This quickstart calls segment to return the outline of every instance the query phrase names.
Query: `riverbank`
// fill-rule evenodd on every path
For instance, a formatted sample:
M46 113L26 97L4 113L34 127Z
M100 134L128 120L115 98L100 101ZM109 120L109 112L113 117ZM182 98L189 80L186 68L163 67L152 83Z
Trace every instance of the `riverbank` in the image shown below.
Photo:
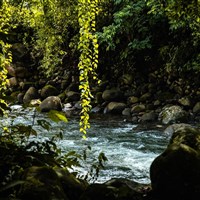
M157 70L148 73L144 75L139 73L131 74L124 74L120 77L116 77L115 81L107 79L102 79L101 85L91 85L91 91L94 97L91 101L92 108L90 113L91 119L100 116L106 119L110 116L109 122L117 117L136 125L135 132L145 128L148 130L154 124L156 129L162 129L167 126L176 123L198 124L200 117L200 106L199 97L200 93L198 77L191 73L189 77L183 74L167 75L161 71ZM39 69L33 71L24 65L21 59L14 58L18 61L7 67L9 80L7 95L11 97L10 105L19 104L25 107L38 107L42 113L48 113L51 109L55 110L62 111L67 118L78 118L81 110L79 85L78 76L59 67L54 75L50 79L43 76ZM127 180L116 179L114 182L105 182L100 184L87 186L79 185L84 191L79 197L72 197L73 200L77 198L90 199L94 198L94 194L98 193L98 197L105 200L107 195L111 199L121 199L125 198L132 199L157 199L156 195L152 193L151 185L137 183ZM38 190L38 196L32 197L36 199L45 194L45 199L57 198L59 199L70 199L69 194L66 196L67 192L61 195L61 192L56 198L55 196L59 191L53 189L54 193L52 196L47 196L50 192L46 190L45 184L41 181L38 182L45 187L41 194ZM26 195L33 196L32 191L28 190L28 192L22 188L19 195L23 199L27 199ZM34 165L30 170L30 175L39 173L44 169ZM50 165L50 171L58 182L56 183L61 190L64 190L60 185L60 180L56 171L53 172ZM172 127L171 131L170 135L175 131ZM41 187L37 187L33 191L37 190ZM52 185L48 188L52 191ZM125 192L125 196L119 196ZM29 179L29 177L25 177L25 180ZM75 183L80 181L75 179Z
M92 108L91 112L105 114L120 115L125 117L134 123L149 123L156 122L164 124L178 123L185 122L200 121L200 88L199 75L196 73L187 74L175 72L172 74L167 74L162 71L156 70L143 73L137 71L132 74L123 74L113 80L113 75L102 77L102 81L99 85L95 84L90 85L92 94L94 98L91 101ZM41 111L48 111L52 109L65 111L67 117L75 115L79 115L80 109L80 101L79 78L76 70L67 71L64 66L59 66L54 74L50 78L46 78L40 69L31 69L24 59L28 56L26 51L24 51L25 47L21 44L16 44L14 50L14 62L7 67L9 80L7 94L10 98L10 101L15 104L21 104L27 106L40 105Z

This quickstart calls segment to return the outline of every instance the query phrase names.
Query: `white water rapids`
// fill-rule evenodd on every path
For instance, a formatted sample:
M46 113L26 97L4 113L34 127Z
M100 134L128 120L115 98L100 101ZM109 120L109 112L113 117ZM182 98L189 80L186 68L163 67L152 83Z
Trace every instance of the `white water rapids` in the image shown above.
M125 122L122 118L110 117L103 116L99 117L91 118L91 127L88 131L87 140L83 140L80 132L79 131L79 123L78 119L69 119L69 123L62 123L64 122L57 123L51 122L52 129L49 131L44 130L36 124L37 119L46 119L45 115L38 113L34 121L34 128L40 133L35 139L48 138L62 130L63 134L63 139L58 142L58 146L62 149L62 152L75 151L81 154L81 153L87 146L91 146L92 149L88 152L88 161L83 168L74 168L83 174L87 172L91 165L102 151L109 160L104 165L105 169L100 171L100 174L96 182L104 182L112 178L126 178L145 184L150 182L149 173L149 169L152 162L166 147L169 140L169 136L165 135L160 130L144 130L134 131L135 125L129 122ZM12 106L12 110L9 114L9 118L0 120L0 126L12 124L15 125L20 123L32 125L34 112L30 107L25 109L18 105Z

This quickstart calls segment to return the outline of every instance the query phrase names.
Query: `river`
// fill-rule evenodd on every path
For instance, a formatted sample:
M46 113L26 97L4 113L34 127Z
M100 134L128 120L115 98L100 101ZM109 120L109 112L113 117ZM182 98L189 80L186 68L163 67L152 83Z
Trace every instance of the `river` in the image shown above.
M39 134L37 136L33 136L32 139L47 139L60 132L61 131L63 135L63 139L57 142L63 153L71 151L75 151L81 154L86 147L90 146L92 150L88 150L88 155L87 162L84 163L83 167L76 167L73 169L81 174L86 174L90 167L97 159L98 156L102 151L108 159L104 165L104 169L100 171L99 177L97 178L96 182L104 182L112 178L125 178L146 184L150 183L149 169L152 162L167 146L169 139L169 135L165 135L162 131L156 128L142 129L141 128L137 129L138 125L128 122L121 117L116 117L103 115L99 116L91 117L90 124L91 122L91 127L88 131L86 140L82 140L82 136L79 130L79 122L77 118L69 119L68 123L61 122L57 123L50 121L52 128L48 131L41 128L36 122L39 119L47 119L45 114L35 112L33 108L27 108L25 109L20 106L16 105L11 107L12 109L6 120L1 118L0 122L0 126L14 124L12 125L20 124L33 125L34 129L36 129ZM36 116L33 121L34 112Z

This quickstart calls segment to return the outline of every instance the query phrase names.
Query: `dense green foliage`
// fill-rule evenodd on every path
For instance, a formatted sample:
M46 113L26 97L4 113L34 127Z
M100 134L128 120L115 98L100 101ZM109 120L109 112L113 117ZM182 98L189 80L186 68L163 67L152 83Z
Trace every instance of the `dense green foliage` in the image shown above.
M162 3L155 3L155 1L148 1L148 5L150 8L149 15L157 16L166 17L169 28L168 32L170 43L169 41L167 45L160 48L160 54L165 57L164 61L168 67L172 70L178 69L179 71L184 70L195 70L199 71L199 62L200 56L199 52L200 40L200 18L199 14L200 10L200 1L171 1L169 0Z
M175 48L183 44L184 49L187 43L195 47L199 47L199 19L199 1L192 1L188 2L182 1L173 1L169 0L165 1L139 0L135 1L125 0L117 0L107 1L105 0L98 3L97 29L101 52L109 51L113 54L120 55L116 61L124 64L126 68L138 60L137 55L142 55L147 59L148 55L147 51L154 48L164 47ZM82 26L81 23L86 25L85 21L77 20L85 16L79 12L85 12L94 24L87 24L95 28L95 19L96 5L97 1L86 1L87 10L84 11L84 6L80 6L81 1L65 1L61 0L47 1L32 0L30 1L3 1L1 12L1 39L10 43L13 41L13 29L17 34L14 35L18 41L23 41L32 52L34 56L40 58L39 66L44 67L46 73L49 75L55 65L61 63L63 55L67 56L76 61L81 53L78 49L79 39L79 25ZM101 60L105 59L102 54ZM93 32L97 31L94 28Z
M105 70L115 71L117 76L122 73L136 70L147 71L158 69L161 67L165 70L179 71L186 70L199 70L199 45L200 41L199 34L200 27L199 18L199 1L193 1L189 2L181 1L153 1L149 0L145 1L121 1L112 1L107 9L108 14L106 18L108 23L101 28L99 34L100 47L102 47L102 56L104 56L106 51L109 52L110 66L106 66ZM108 64L108 58L104 57L104 59Z

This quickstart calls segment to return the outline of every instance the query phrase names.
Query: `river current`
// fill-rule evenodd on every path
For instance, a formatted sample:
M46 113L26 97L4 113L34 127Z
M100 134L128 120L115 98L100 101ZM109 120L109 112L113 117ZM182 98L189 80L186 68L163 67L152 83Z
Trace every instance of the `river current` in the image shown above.
M75 118L69 119L68 123L61 122L57 123L50 121L52 128L48 131L41 128L36 122L39 119L47 119L45 114L35 112L33 108L27 108L25 109L20 106L16 105L11 107L12 109L6 120L1 118L0 122L0 126L14 124L12 125L20 124L33 125L33 128L39 133L38 136L34 136L32 139L38 140L51 138L54 135L62 131L63 139L58 141L58 145L61 149L63 153L71 151L75 151L81 154L86 147L90 146L92 150L88 150L87 162L84 163L83 167L75 168L73 169L83 175L87 173L93 163L95 163L99 154L104 153L108 160L104 164L104 169L100 171L99 177L97 178L96 182L104 182L112 178L125 178L146 184L150 183L149 169L152 162L167 146L169 139L169 135L164 134L161 130L155 128L143 129L137 129L137 125L126 121L121 117L116 117L103 115L99 116L91 117L90 124L91 122L91 127L88 131L86 140L82 140L82 135L79 131L79 120ZM36 116L33 124L33 116Z

